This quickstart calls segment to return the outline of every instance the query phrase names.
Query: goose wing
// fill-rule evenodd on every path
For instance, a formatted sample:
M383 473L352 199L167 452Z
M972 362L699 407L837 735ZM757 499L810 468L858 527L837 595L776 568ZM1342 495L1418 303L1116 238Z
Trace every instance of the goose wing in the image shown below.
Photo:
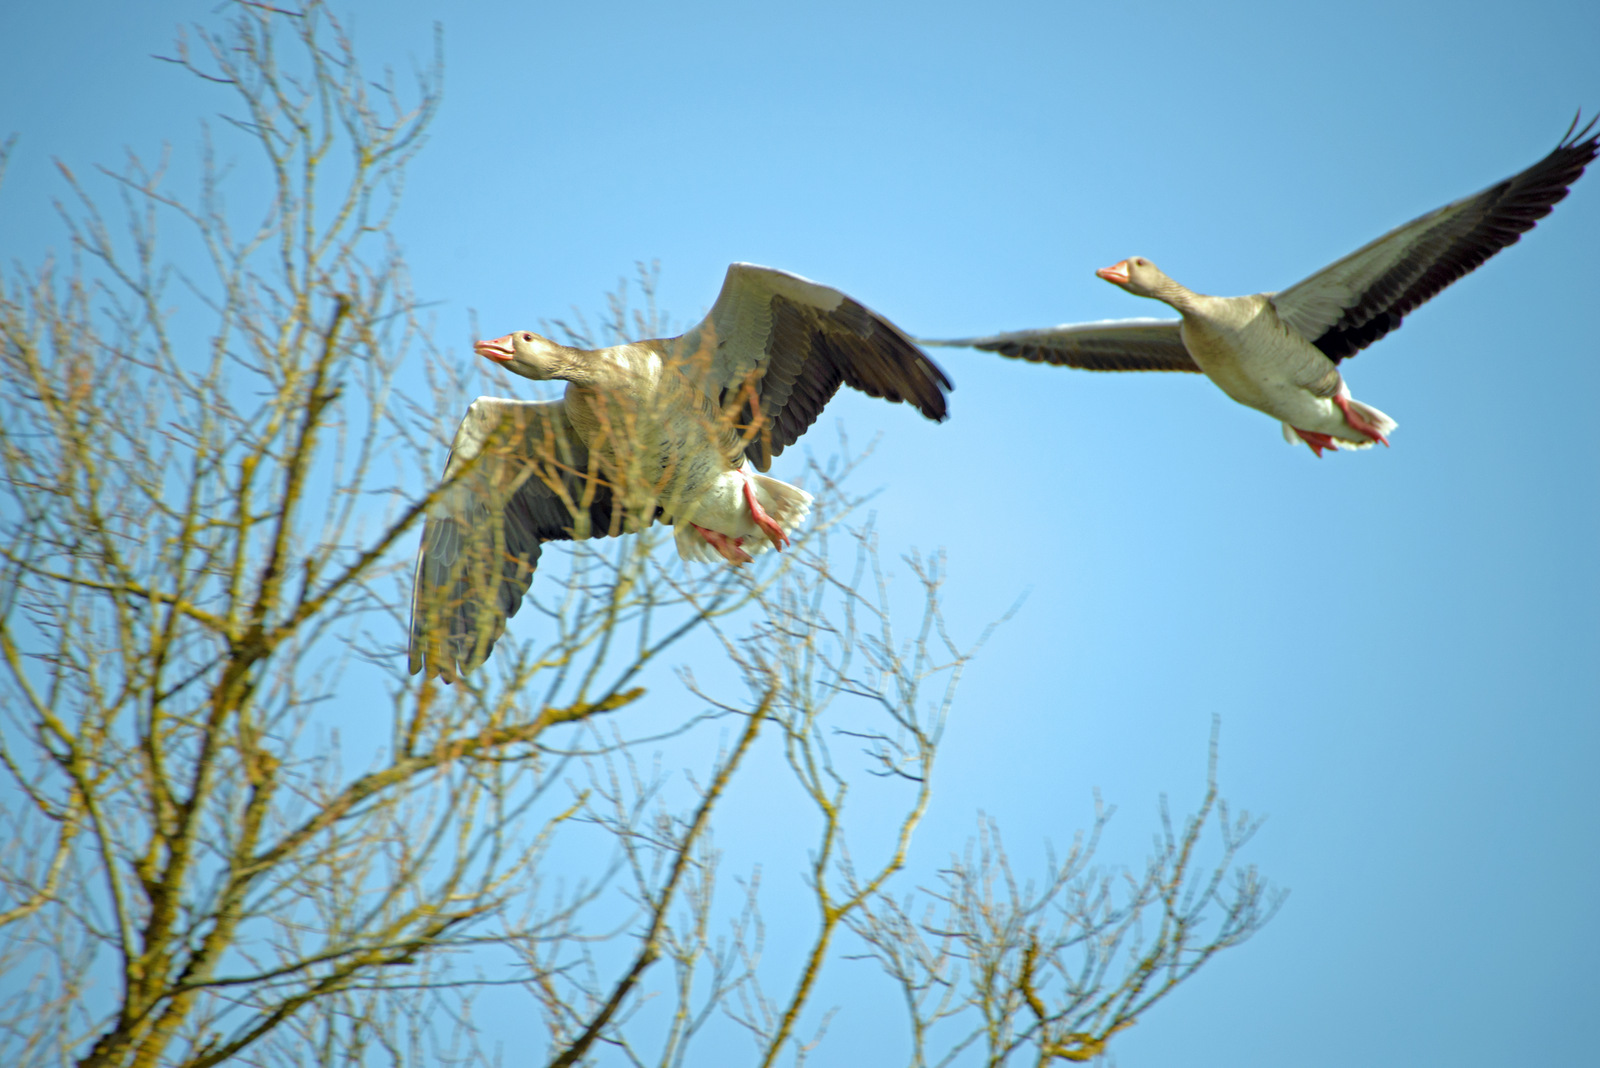
M1555 149L1535 165L1470 197L1452 203L1405 224L1271 298L1279 317L1337 362L1361 350L1400 325L1403 317L1527 232L1560 201L1600 150L1600 134L1592 135L1596 120L1577 131L1577 119Z
M881 316L837 290L783 271L739 262L729 267L721 292L705 319L673 343L676 358L748 440L743 453L760 470L767 470L772 460L809 428L842 383L889 401L910 403L931 420L946 419L950 381L905 333Z
M450 681L484 663L528 590L543 542L617 533L609 489L596 476L583 443L569 421L562 401L530 402L482 396L471 404L454 438L444 477L445 485L428 511L414 572L408 669Z
M1172 371L1201 373L1182 342L1179 319L1134 318L1059 325L1055 327L997 334L985 337L944 340L919 339L922 345L947 347L970 347L1030 361L1097 371Z

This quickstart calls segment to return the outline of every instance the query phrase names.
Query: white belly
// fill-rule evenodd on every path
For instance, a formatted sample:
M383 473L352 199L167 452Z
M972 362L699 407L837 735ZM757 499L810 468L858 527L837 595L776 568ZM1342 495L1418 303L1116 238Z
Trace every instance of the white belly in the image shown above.
M1366 443L1369 439L1352 429L1330 395L1320 395L1331 384L1337 392L1345 389L1334 364L1308 341L1282 325L1263 298L1246 315L1202 318L1185 314L1180 333L1192 358L1207 376L1232 399L1300 429L1324 433L1349 442Z
M748 486L765 513L787 534L793 532L808 516L812 499L810 494L794 486L754 472L746 466L726 471L714 478L697 499L691 502L676 502L665 510L675 529L675 538L680 557L690 560L716 560L720 556L694 528L699 527L736 539L745 553L754 557L770 547L770 541L753 517L746 494Z

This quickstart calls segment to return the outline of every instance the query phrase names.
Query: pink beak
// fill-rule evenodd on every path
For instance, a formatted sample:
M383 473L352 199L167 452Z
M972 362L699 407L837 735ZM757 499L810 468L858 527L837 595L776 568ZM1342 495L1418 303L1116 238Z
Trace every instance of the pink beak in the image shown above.
M1098 277L1118 285L1126 285L1129 281L1128 260L1123 260L1109 267L1098 269L1096 273Z
M476 354L501 363L509 363L514 359L513 335L509 334L499 339L477 341L473 347Z

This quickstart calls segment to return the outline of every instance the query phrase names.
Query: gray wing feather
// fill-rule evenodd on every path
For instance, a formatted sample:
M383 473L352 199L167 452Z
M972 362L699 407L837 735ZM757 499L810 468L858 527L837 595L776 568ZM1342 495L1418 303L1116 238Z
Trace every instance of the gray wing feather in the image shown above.
M1271 298L1280 318L1336 362L1361 350L1399 326L1403 317L1527 232L1560 201L1600 150L1600 135L1590 136L1596 121L1577 132L1577 119L1555 149L1535 165L1474 195L1452 203L1405 224Z
M618 533L609 490L597 477L584 446L568 421L562 401L529 402L483 397L472 403L454 439L441 490L425 521L414 574L408 669L451 681L485 662L529 587L543 542Z
M970 347L1030 361L1097 371L1167 371L1201 373L1184 346L1180 332L1180 320L1173 319L1136 318L1132 319L1097 321L963 339L939 340L918 339L923 346Z
M808 429L841 384L890 401L911 403L926 417L941 422L947 415L946 393L953 387L943 371L905 334L886 319L834 289L788 273L751 264L730 265L721 291L708 316L676 342L677 358L748 439L744 455L761 470Z

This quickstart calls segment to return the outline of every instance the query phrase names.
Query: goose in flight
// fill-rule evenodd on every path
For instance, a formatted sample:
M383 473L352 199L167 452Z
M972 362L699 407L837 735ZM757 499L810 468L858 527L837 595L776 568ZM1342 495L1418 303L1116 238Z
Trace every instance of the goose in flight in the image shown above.
M922 341L924 345L972 347L1039 362L1100 371L1149 370L1204 373L1233 400L1280 420L1289 443L1305 442L1319 458L1325 449L1362 449L1387 440L1396 425L1385 413L1353 399L1337 365L1399 326L1403 317L1527 232L1561 200L1600 150L1595 119L1579 131L1577 118L1553 151L1531 167L1470 197L1451 203L1405 224L1281 292L1229 297L1201 295L1174 281L1144 257L1132 257L1097 271L1097 275L1133 294L1162 301L1180 313L1181 319L1148 318L1091 322L956 340Z
M562 399L536 402L482 396L471 404L454 438L442 485L428 508L413 581L409 668L451 681L484 662L528 589L544 542L614 535L641 529L657 519L672 524L680 557L743 564L770 546L781 549L810 511L810 494L761 473L807 430L842 383L890 402L908 402L933 421L945 419L950 381L897 326L836 290L769 267L731 264L716 302L702 321L680 337L644 340L593 350L568 347L526 330L475 343L475 352L526 378L567 382Z

